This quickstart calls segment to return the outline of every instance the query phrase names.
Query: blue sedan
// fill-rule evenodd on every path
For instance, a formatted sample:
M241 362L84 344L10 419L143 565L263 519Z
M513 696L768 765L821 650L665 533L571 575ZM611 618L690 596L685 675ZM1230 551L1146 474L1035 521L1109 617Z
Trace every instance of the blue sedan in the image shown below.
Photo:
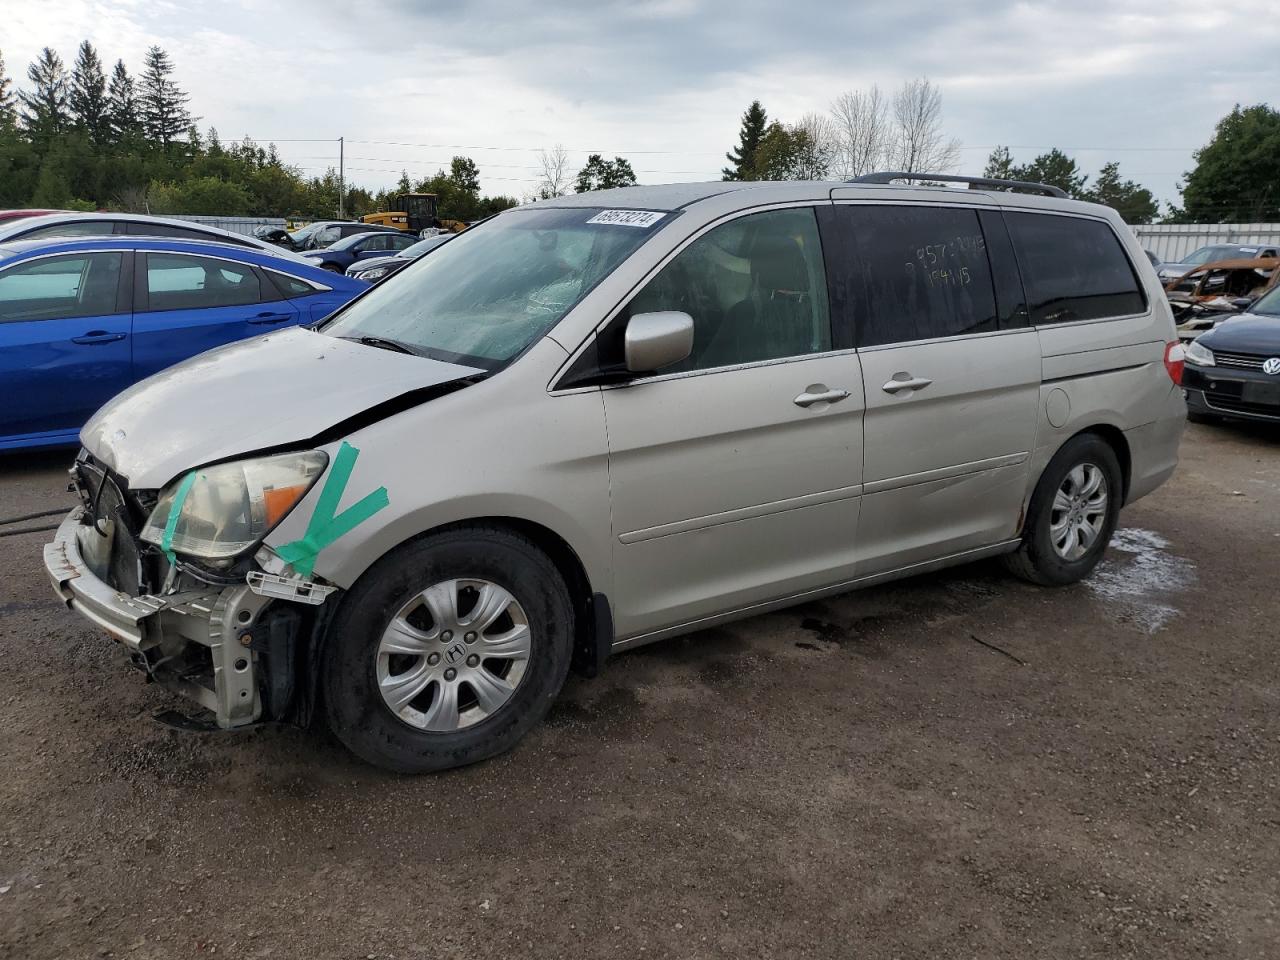
M24 241L0 246L0 450L76 444L80 428L102 404L130 385L166 367L217 346L292 325L318 321L368 288L368 284L292 260L224 244L195 241L125 237Z
M305 251L302 256L327 270L341 273L357 262L365 259L389 257L419 242L419 238L413 234L385 231L355 234L322 249Z

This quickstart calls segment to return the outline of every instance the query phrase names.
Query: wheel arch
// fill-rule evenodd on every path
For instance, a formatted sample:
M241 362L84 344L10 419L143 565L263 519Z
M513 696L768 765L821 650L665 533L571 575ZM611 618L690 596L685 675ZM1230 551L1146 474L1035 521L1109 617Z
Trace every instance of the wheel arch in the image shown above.
M519 535L531 541L548 557L564 579L574 605L575 615L575 634L573 669L591 678L598 673L611 647L613 639L613 624L611 606L602 584L595 584L579 553L567 539L547 525L527 518L499 514L474 516L436 524L404 538L384 552L384 556L411 543L445 532L470 529L502 529ZM360 577L367 575L373 564L360 572Z
M1078 430L1060 444L1058 450L1077 437L1086 434L1095 434L1110 445L1115 453L1120 466L1122 478L1122 503L1127 502L1132 475L1132 455L1129 444L1122 430L1113 424L1100 422Z

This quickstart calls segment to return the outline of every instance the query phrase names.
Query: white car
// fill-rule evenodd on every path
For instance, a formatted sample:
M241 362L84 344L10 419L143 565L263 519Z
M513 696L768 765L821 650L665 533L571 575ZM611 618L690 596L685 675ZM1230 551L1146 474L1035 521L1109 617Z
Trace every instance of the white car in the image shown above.
M262 253L297 261L299 256L281 247L247 235L236 233L193 221L128 213L91 213L59 213L12 220L0 225L0 243L22 240L98 236L138 236L219 242L252 249Z

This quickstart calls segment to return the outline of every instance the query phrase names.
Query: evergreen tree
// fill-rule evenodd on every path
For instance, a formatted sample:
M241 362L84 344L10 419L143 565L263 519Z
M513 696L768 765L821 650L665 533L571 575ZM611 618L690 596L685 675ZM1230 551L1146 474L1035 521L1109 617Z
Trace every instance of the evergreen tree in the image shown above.
M19 97L24 109L24 123L34 145L42 152L67 127L69 117L67 112L68 84L64 65L58 54L49 47L45 47L37 60L29 66L28 77L33 86L33 90L20 92Z
M117 142L128 142L140 136L142 132L142 123L133 79L129 74L122 60L118 60L114 66L108 89L108 121L111 138Z
M76 123L96 145L109 141L110 129L106 79L99 56L93 46L86 40L81 42L71 79L68 101L71 115Z
M1080 173L1074 160L1056 147L1048 153L1037 156L1029 165L1013 167L1013 179L1042 183L1059 187L1072 197L1079 199L1085 196L1084 185L1088 176Z
M16 98L11 88L11 81L6 71L5 64L2 52L0 52L0 131L10 130L16 126L17 120L17 103Z
M172 78L174 68L168 54L159 46L153 46L147 51L139 98L144 129L148 138L157 143L166 151L187 132L196 118L192 117L186 107L190 97L176 85Z
M722 170L723 180L732 181L752 179L752 172L755 167L756 153L765 135L768 125L767 115L759 100L753 101L743 115L739 145L732 151L725 155L732 165Z
M1103 166L1092 188L1084 193L1083 199L1112 207L1119 212L1127 224L1144 224L1153 222L1158 213L1159 206L1151 191L1132 181L1120 179L1117 162L1110 162Z
M1004 179L1015 179L1016 168L1013 163L1009 148L1005 146L997 146L990 155L982 175L987 178Z

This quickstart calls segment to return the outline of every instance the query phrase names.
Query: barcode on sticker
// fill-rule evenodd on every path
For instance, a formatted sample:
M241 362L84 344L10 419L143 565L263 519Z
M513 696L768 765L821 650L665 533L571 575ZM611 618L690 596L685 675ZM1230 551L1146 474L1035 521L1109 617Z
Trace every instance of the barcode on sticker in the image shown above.
M637 210L604 210L589 219L587 224L606 224L648 228L663 218L665 214L660 212Z

